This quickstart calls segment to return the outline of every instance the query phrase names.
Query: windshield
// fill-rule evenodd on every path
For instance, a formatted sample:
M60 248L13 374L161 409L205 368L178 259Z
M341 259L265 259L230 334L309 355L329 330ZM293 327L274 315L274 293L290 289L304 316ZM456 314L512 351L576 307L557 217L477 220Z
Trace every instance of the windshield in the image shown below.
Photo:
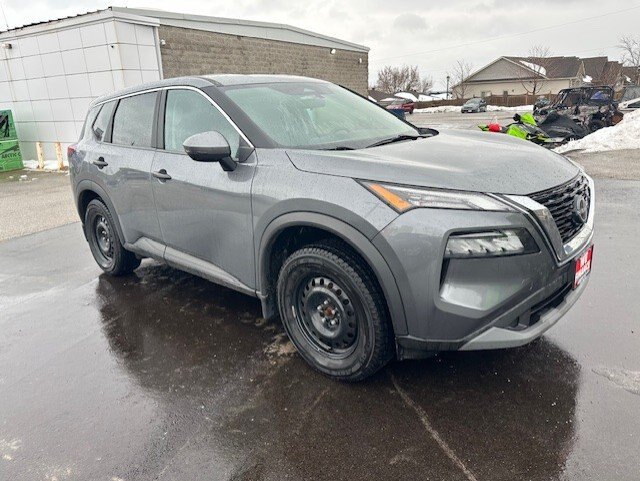
M283 147L313 149L344 147L351 148L362 148L377 141L402 135L418 135L417 129L400 120L394 115L371 102L343 88L332 84L311 82L282 83L241 85L225 87L224 92L273 142Z
M467 105L471 105L478 104L480 103L480 99L478 98L473 98L469 100L464 104Z

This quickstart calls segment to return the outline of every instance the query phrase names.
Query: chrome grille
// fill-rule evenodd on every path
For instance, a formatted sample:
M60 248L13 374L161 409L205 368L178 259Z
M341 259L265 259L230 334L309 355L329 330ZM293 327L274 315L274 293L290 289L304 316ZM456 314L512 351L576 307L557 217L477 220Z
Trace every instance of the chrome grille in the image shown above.
M579 176L566 183L550 189L529 195L530 198L543 205L549 210L555 222L563 242L565 244L571 240L583 227L585 222L581 221L576 215L575 202L576 197L580 196L584 196L589 209L591 194L587 178L580 174Z

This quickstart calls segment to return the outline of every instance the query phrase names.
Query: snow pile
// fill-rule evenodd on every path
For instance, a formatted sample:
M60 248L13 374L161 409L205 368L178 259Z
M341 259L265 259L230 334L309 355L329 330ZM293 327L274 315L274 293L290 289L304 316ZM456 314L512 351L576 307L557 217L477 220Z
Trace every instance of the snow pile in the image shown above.
M488 105L486 110L490 112L495 111L529 111L533 111L533 105L524 105L512 107L504 106L498 106Z
M614 126L601 129L581 139L570 142L555 149L556 152L566 152L576 150L581 150L585 152L598 152L614 150L633 149L640 149L640 109L626 114L621 122Z
M44 171L59 171L58 164L58 160L45 160L44 165ZM24 169L29 170L38 170L38 160L23 160ZM68 163L65 159L62 164L66 167L68 167Z
M443 105L444 106L431 107L415 109L414 112L417 113L436 113L461 112L461 106Z
M422 108L413 110L416 113L440 113L461 112L461 106L443 105L444 106ZM487 105L487 112L504 111L517 111L519 112L530 111L534 110L532 105L526 105L513 107L499 106Z
M418 100L414 94L407 92L399 92L395 94L395 97L399 97L413 102L419 101Z

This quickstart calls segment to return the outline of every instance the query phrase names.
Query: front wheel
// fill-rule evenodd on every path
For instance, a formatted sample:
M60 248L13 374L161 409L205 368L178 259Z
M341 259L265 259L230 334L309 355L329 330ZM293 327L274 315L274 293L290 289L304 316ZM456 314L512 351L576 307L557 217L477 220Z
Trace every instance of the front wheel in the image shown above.
M371 375L383 367L393 356L393 336L383 295L376 280L363 260L341 243L327 242L303 248L293 253L283 264L278 279L277 292L280 315L288 335L302 357L315 369L334 378L344 381L359 381Z
M115 223L111 213L105 204L97 198L88 203L85 215L84 229L93 257L104 272L115 276L129 274L140 265L141 261L131 252L124 249L122 242L115 227Z

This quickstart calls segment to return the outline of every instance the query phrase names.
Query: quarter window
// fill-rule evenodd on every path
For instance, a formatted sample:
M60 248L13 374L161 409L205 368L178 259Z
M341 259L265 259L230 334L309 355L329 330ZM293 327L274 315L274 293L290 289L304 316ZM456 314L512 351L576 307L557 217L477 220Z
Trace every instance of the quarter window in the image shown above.
M123 98L119 101L114 118L113 125L112 142L115 144L140 147L152 147L152 137L153 123L157 93L151 92Z
M183 143L189 136L208 131L217 131L223 135L230 144L232 157L237 158L240 141L239 133L229 122L216 107L201 94L191 90L171 89L167 91L164 130L164 148L169 151L184 153Z
M91 130L95 139L99 141L104 141L109 122L111 118L115 104L115 102L111 101L113 102L108 102L97 108L99 111L92 126Z

